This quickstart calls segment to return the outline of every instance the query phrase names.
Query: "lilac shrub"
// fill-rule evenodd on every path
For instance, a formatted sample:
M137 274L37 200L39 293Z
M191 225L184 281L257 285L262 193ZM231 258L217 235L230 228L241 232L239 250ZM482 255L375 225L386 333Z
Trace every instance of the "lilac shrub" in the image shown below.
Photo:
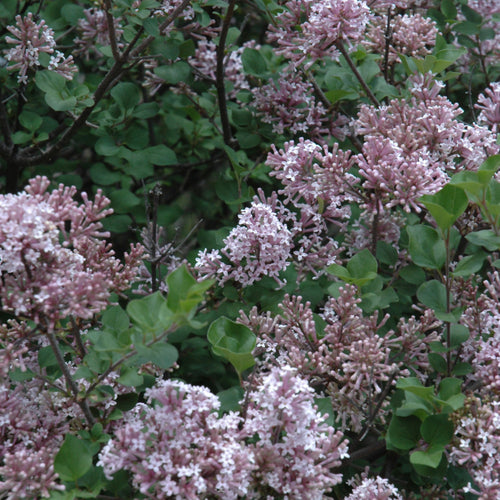
M302 499L487 499L499 496L500 293L499 126L500 121L498 9L494 1L281 0L277 2L108 0L69 2L7 1L0 5L0 186L0 294L2 321L0 333L0 498Z

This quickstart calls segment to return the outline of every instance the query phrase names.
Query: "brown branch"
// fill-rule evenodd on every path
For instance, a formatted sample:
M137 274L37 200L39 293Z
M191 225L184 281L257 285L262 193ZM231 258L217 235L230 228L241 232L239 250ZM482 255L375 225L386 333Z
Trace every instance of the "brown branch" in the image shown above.
M116 62L121 60L121 55L119 51L117 42L114 22L115 20L111 12L112 8L110 0L105 0L105 12L108 26L108 30L109 38L113 56Z
M372 102L375 106L379 107L380 103L375 96L356 67L345 48L341 40L339 40L336 45L337 49L341 52L349 66L365 91L368 97Z
M216 51L217 64L216 69L216 86L218 98L219 109L223 132L224 143L230 146L231 144L232 135L228 115L225 89L224 72L225 44L236 1L237 0L230 0L228 8L223 22L218 45Z

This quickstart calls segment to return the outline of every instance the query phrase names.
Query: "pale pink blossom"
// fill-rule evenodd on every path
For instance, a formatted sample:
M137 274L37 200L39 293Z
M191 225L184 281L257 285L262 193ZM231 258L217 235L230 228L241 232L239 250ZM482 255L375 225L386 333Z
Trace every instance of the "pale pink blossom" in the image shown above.
M268 32L269 41L277 43L276 52L290 60L295 65L299 65L307 60L305 67L309 66L319 59L324 58L338 59L339 53L335 44L346 43L351 47L362 38L368 21L369 9L365 2L361 0L288 0L284 5L284 11L278 14L275 19L275 24L270 26Z
M350 481L354 486L351 494L344 498L346 500L403 500L403 498L396 487L388 481L388 479L378 476L371 478L363 474L362 480L356 481Z
M106 307L111 292L127 290L136 275L142 252L141 245L132 246L130 254L125 255L125 266L115 257L111 246L103 239L109 234L102 231L102 219L111 213L108 200L98 191L93 202L82 192L83 204L75 202L76 188L60 187L48 193L49 180L39 177L31 180L25 190L16 195L10 194L0 196L0 272L2 277L0 292L3 307L22 317L45 323L50 328L59 320L71 315L82 318L89 318Z
M147 498L158 500L173 498L196 499L214 497L230 500L245 496L249 489L251 475L254 468L254 455L239 438L241 418L232 412L219 418L217 412L220 406L218 398L205 388L190 385L180 381L158 380L155 386L146 391L146 404L141 403L128 413L115 432L115 437L105 445L99 456L99 465L103 467L105 475L110 478L121 469L131 472L133 486Z
M284 366L274 368L260 379L250 390L242 433L249 438L257 438L255 444L247 446L254 454L256 467L253 473L253 479L257 487L264 495L267 487L277 494L293 499L306 498L312 500L320 500L330 491L333 486L341 482L343 476L331 470L341 465L341 459L349 457L347 443L342 433L325 423L326 415L320 414L314 404L315 393L306 380L298 375L292 368Z
M388 63L391 64L399 63L401 54L411 57L424 58L426 55L431 53L431 49L435 44L436 36L438 32L434 21L417 13L415 14L398 14L391 17L390 24L390 32L388 58ZM385 54L387 42L386 38L387 26L387 15L373 17L367 32L367 40L362 44L373 52L380 54Z
M37 23L33 18L33 13L28 13L26 17L16 16L16 26L7 26L8 31L13 35L5 38L6 42L14 46L5 51L7 61L14 63L8 66L8 70L18 70L18 82L24 84L28 83L28 70L37 70L40 65L40 54L44 53L51 54L49 65L49 69L58 73L68 80L72 80L74 74L77 70L74 64L72 55L66 58L62 52L55 50L56 43L54 37L54 31L42 20Z
M336 120L331 119L332 112L327 110L322 103L317 101L314 95L314 89L312 84L304 80L298 72L286 71L280 73L278 81L271 80L266 85L252 89L254 99L253 104L263 122L271 124L273 131L278 134L288 133L295 134L307 134L319 141L323 141L322 135L327 135L331 134L342 139L346 137L343 127L347 122L346 118L337 115Z
M484 93L479 94L475 108L480 110L480 113L478 117L478 124L487 126L489 128L495 133L500 132L500 82L496 82L491 84L489 88L485 89Z
M83 11L85 17L78 20L78 26L79 36L74 40L77 47L76 53L84 55L88 61L92 51L99 51L98 46L108 46L111 44L110 37L110 29L108 23L108 18L105 11L96 7L92 7ZM123 33L121 26L121 18L113 18L113 25L115 37L119 48L123 47L123 43L120 40Z

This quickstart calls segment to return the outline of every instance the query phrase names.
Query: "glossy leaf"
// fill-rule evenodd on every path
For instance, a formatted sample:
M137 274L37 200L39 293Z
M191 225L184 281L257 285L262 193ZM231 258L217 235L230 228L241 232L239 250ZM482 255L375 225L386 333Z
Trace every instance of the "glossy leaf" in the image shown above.
M63 481L75 481L84 475L92 467L92 454L86 442L71 434L67 434L61 447L54 459L54 470Z
M254 365L255 361L252 352L256 344L256 337L250 329L244 325L235 322L225 317L221 317L214 321L209 328L207 337L212 347L213 352L218 355L227 359L241 376L242 372Z

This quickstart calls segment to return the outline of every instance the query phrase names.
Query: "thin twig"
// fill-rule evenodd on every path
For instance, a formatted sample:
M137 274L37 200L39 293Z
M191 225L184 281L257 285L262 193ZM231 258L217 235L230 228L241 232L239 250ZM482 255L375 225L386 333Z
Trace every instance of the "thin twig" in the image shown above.
M373 93L356 67L345 48L342 41L338 41L336 45L337 49L339 50L346 60L346 61L356 77L365 91L368 97L372 102L375 106L379 107L380 103Z
M53 332L46 332L50 344L60 368L66 381L68 388L72 393L76 403L79 405L90 427L94 426L95 420L90 411L86 397L82 399L79 398L79 390L69 371L67 364L65 362L56 337Z
M110 0L105 0L105 12L107 21L109 38L112 52L115 61L121 61L121 55L119 51L116 36L115 26L114 22L115 20L111 12L112 8Z
M219 109L223 132L224 143L230 146L231 144L232 135L228 116L226 99L224 75L225 44L236 1L237 0L230 0L226 14L223 23L216 51L217 64L216 69L216 86L218 98Z

